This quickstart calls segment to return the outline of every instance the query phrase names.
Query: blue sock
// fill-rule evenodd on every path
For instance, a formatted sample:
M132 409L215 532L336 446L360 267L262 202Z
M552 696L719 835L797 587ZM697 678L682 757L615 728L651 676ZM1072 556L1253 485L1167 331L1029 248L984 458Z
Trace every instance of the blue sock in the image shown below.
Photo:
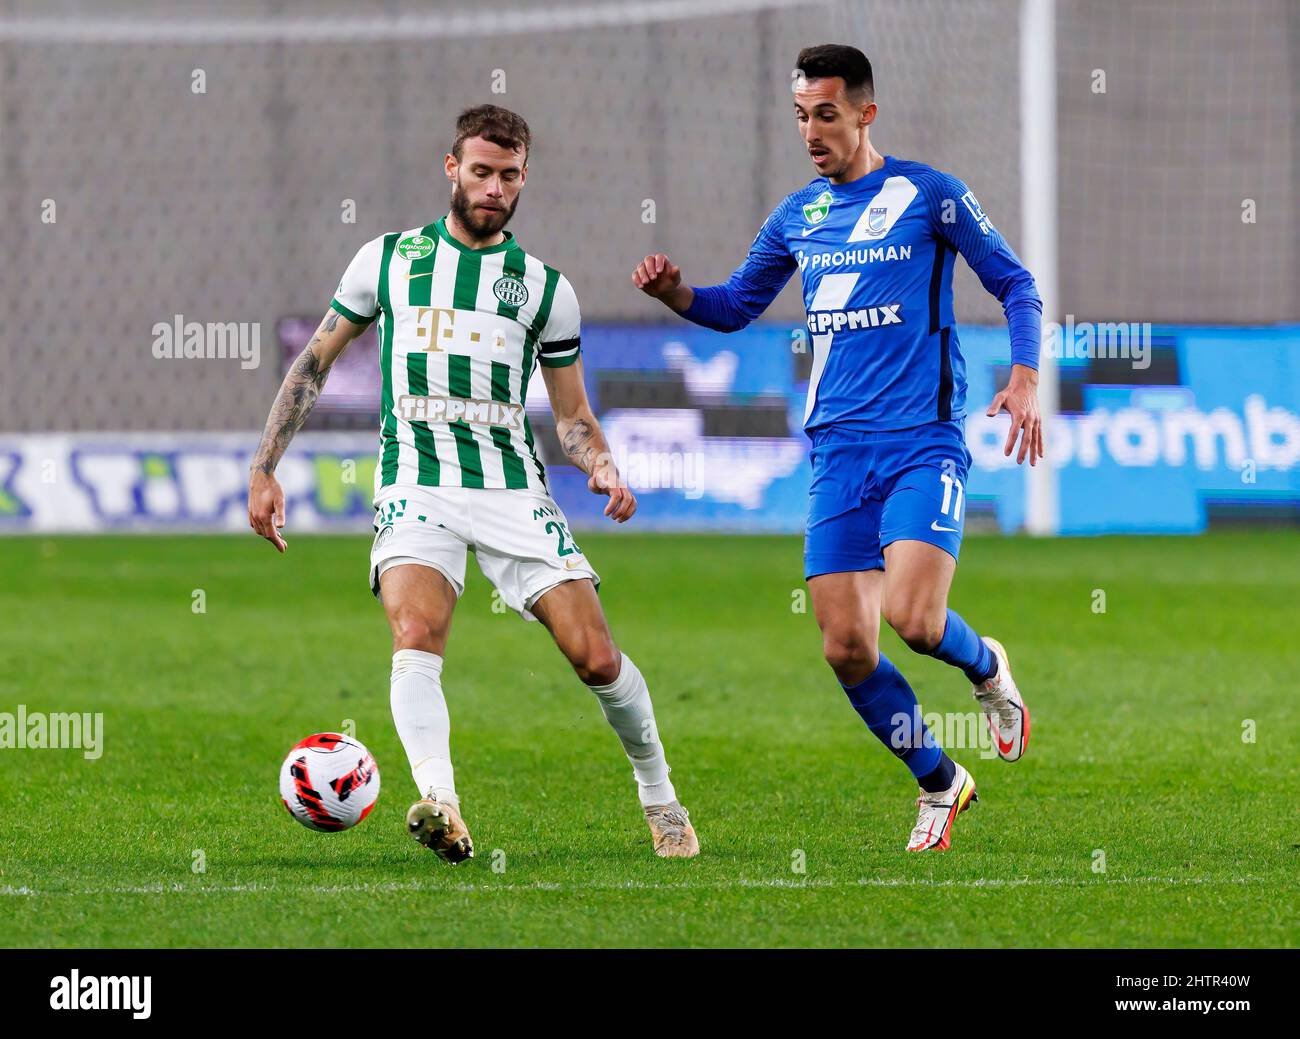
M918 701L912 689L898 669L882 654L876 670L858 685L844 688L850 702L875 736L905 763L923 789L932 792L946 789L952 782L954 767L922 720Z
M972 684L977 685L996 675L998 669L997 658L969 624L955 611L948 609L946 626L941 640L930 655L963 671Z

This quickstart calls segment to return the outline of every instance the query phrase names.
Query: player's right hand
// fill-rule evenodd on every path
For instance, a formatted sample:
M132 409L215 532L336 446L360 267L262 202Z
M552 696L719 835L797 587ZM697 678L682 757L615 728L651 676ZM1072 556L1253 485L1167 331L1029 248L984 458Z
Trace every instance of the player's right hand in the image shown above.
M271 542L281 554L286 551L286 543L279 532L285 521L285 496L280 484L272 474L255 470L250 478L248 505L250 527L259 535Z
M635 286L654 298L661 298L677 289L681 283L681 270L664 254L653 254L645 257L633 273L632 279Z

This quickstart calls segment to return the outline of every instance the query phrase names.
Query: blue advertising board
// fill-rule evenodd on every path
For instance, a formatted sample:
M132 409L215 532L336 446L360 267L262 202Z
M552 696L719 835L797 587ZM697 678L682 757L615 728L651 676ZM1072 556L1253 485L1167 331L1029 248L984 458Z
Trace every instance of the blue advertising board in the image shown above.
M1061 410L1047 427L1047 451L1056 472L1061 534L1196 533L1218 519L1247 518L1300 522L1300 326L1241 328L1134 326L1091 326L1070 321L1047 346L1058 362ZM765 322L726 336L680 322L653 326L588 325L582 336L588 390L620 469L639 498L637 529L665 531L801 532L810 475L802 420L810 360L802 328ZM246 471L259 434L247 430L224 433L61 433L0 435L0 531L246 530ZM279 466L293 528L300 530L368 530L377 437L378 372L362 363L339 392L347 399L322 406ZM973 522L1011 533L1025 526L1027 469L1002 455L1009 418L986 418L983 409L1010 372L1007 330L967 326L960 329L969 382L966 434L973 461L965 493ZM603 500L587 492L585 477L560 457L541 375L535 374L526 404L557 500L577 529L601 528ZM346 429L322 429L319 422L346 410L356 420ZM377 413L358 415L370 399Z

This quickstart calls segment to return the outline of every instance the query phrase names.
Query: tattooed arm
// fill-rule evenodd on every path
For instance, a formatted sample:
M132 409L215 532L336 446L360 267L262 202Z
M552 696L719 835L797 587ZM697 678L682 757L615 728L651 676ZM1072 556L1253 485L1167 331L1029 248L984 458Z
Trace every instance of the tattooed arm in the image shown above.
M637 506L635 497L622 480L612 459L608 444L588 401L583 380L582 360L578 360L568 366L553 368L543 366L541 370L557 425L557 433L562 449L571 462L589 476L588 487L594 493L610 496L603 514L620 523L632 518Z
M262 438L251 465L248 506L250 527L273 544L282 554L287 546L279 531L284 525L284 494L273 473L295 433L301 428L320 394L331 366L346 347L365 327L350 321L331 309L284 379L270 412Z

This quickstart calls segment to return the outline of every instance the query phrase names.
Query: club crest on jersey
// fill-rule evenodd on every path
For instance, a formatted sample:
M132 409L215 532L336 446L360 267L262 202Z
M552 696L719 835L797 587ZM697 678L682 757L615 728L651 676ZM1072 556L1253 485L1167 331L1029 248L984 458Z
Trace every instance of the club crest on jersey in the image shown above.
M833 197L829 191L825 191L814 201L803 206L803 214L806 222L811 225L818 225L826 219L831 205L833 201Z
M518 277L511 275L506 275L497 279L493 285L494 295L504 304L514 307L521 307L527 302L529 295L525 283Z
M409 260L422 259L434 251L434 241L431 237L423 235L409 235L399 241L396 248L399 255L403 258Z
M866 232L868 236L873 237L881 235L886 230L888 211L887 207L870 207L868 214Z

